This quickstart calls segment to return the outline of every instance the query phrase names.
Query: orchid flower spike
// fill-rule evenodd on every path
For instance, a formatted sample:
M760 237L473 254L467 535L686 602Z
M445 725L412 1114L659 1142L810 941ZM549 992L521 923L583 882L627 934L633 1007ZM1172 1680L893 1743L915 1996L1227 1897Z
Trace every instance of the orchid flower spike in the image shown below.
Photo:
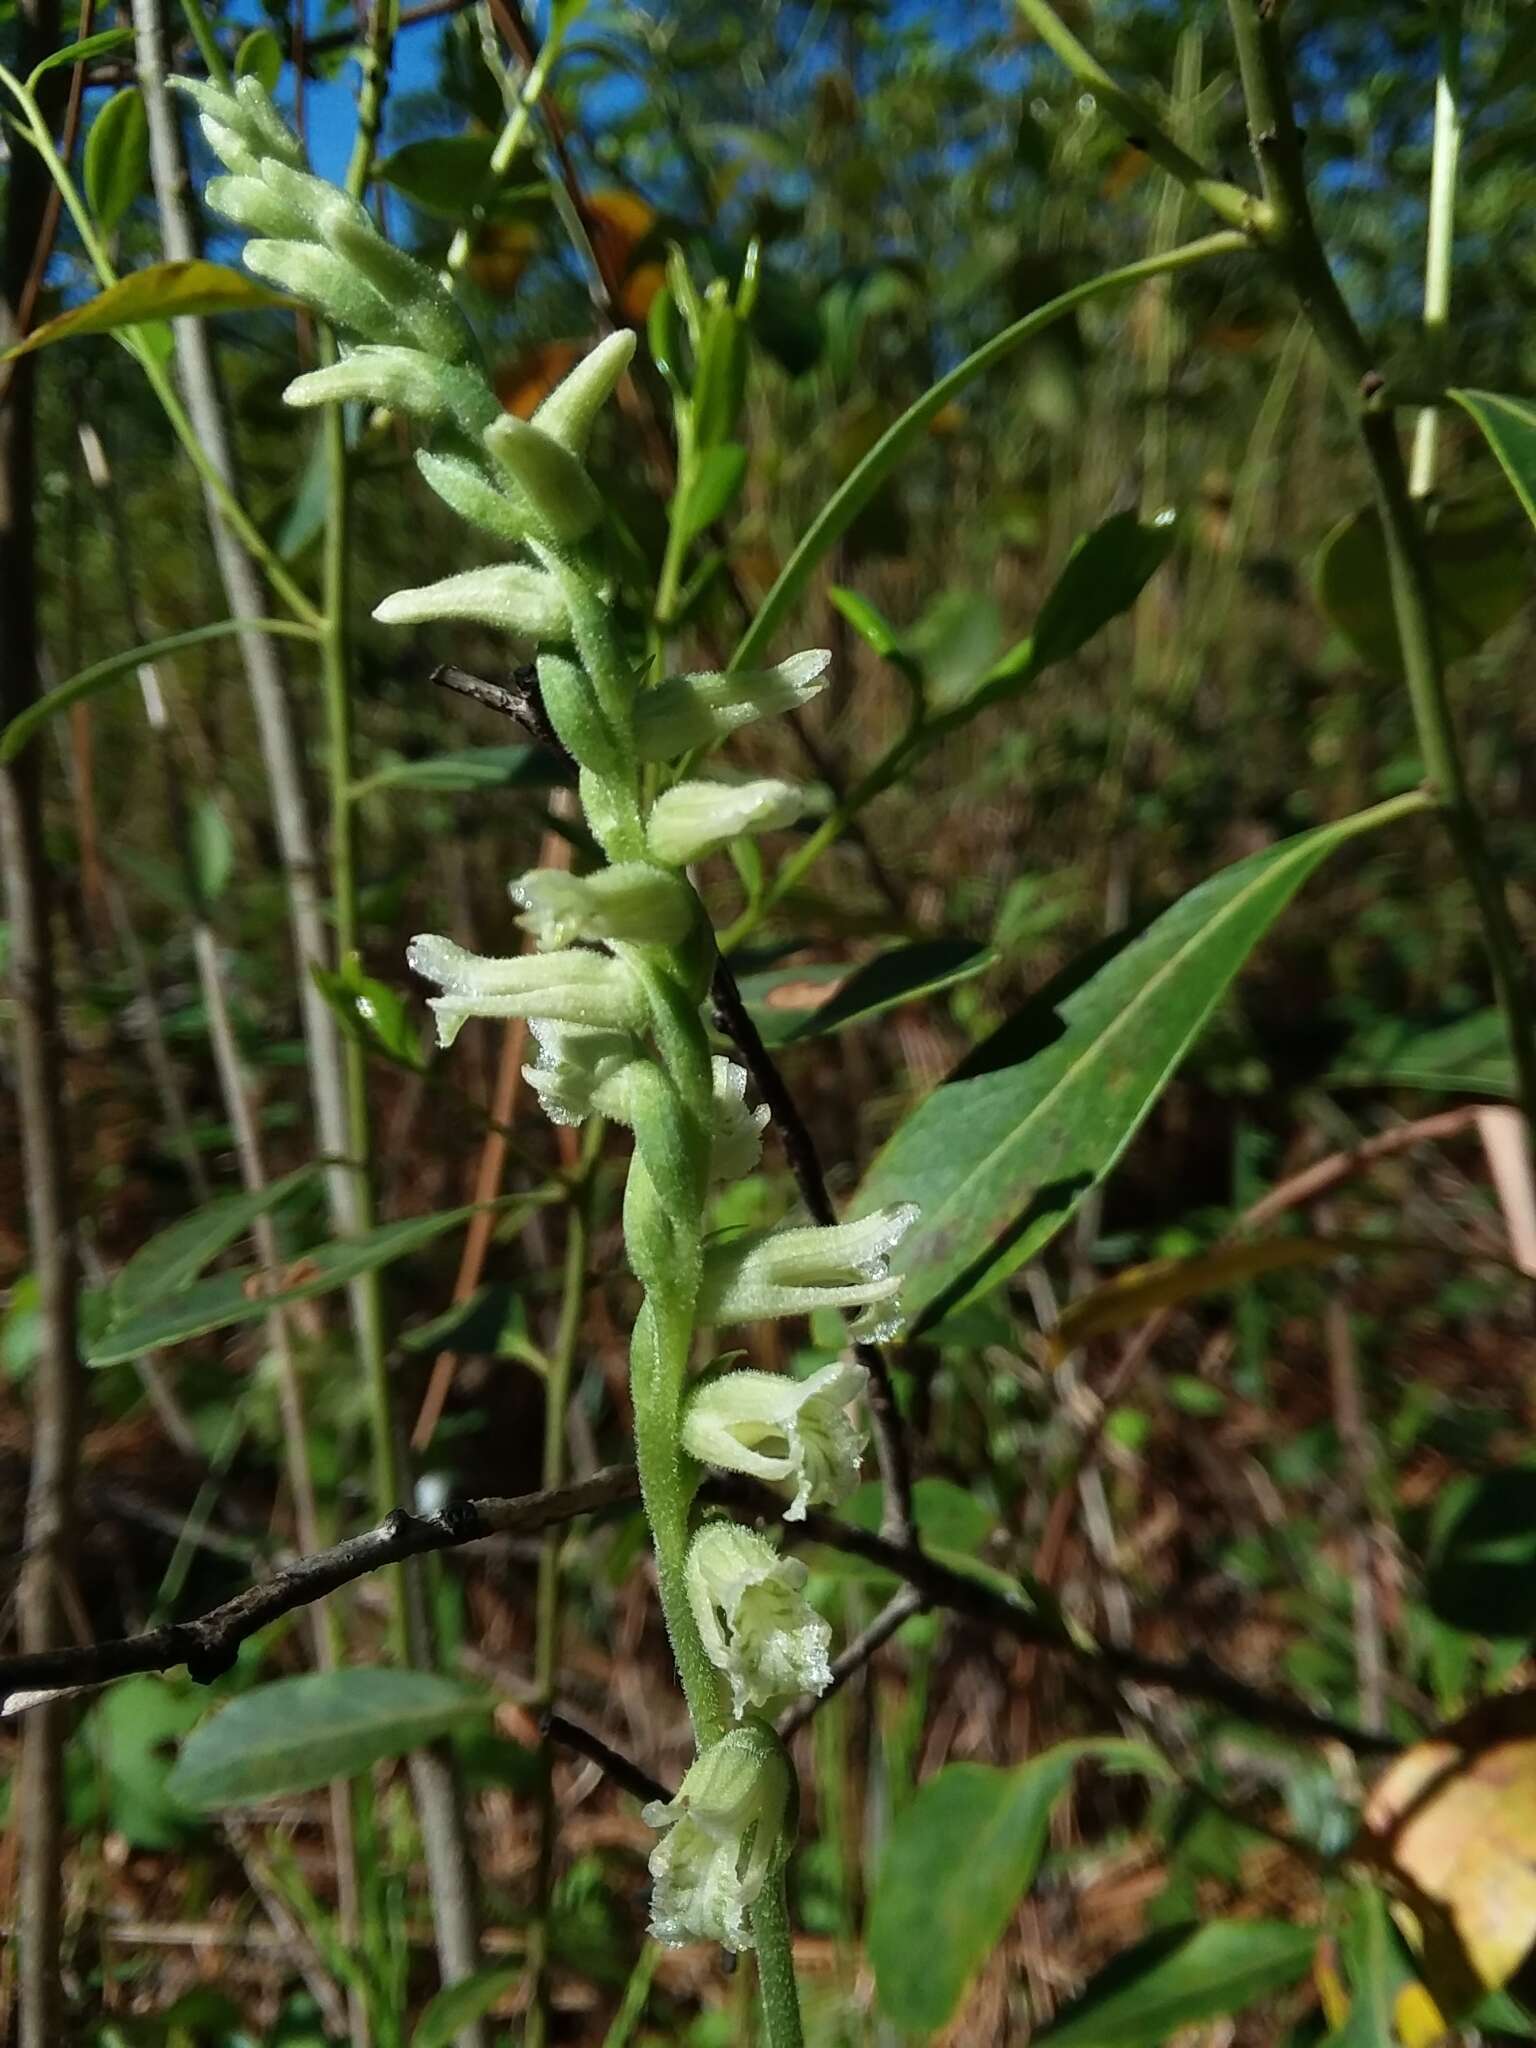
M699 1385L684 1410L681 1441L690 1454L706 1465L796 1487L784 1519L802 1520L809 1505L838 1506L858 1485L860 1457L866 1437L847 1412L866 1387L868 1375L858 1364L833 1362L800 1381L786 1375L752 1370L731 1371Z
M729 1681L736 1717L789 1695L824 1692L832 1682L828 1654L832 1627L803 1597L808 1569L797 1559L783 1557L765 1537L725 1520L707 1523L692 1540L686 1563L687 1592L707 1655Z
M794 1778L784 1750L770 1728L755 1722L732 1729L693 1762L673 1800L652 1802L643 1809L643 1819L661 1834L648 1862L653 1882L651 1932L656 1940L671 1947L706 1939L735 1952L754 1946L747 1915L787 1855Z

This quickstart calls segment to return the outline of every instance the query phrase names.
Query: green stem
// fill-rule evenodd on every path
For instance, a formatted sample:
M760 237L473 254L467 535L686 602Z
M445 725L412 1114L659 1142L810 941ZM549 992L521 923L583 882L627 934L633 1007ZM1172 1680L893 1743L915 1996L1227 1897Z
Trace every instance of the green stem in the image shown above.
M830 812L820 825L783 861L761 893L719 937L719 949L724 956L739 948L761 921L842 834L865 807L898 779L907 765L925 747L930 731L920 724L903 733Z
M782 1867L765 1885L752 1913L766 2048L803 2048L803 2037L793 1961L792 1937L788 1913L786 1873Z
M1231 182L1214 176L1160 126L1156 115L1148 104L1120 85L1077 38L1047 0L1015 0L1020 12L1068 68L1094 95L1113 120L1126 131L1128 139L1168 173L1203 199L1215 214L1232 227L1255 232L1263 227L1263 210L1253 196Z
M1426 349L1426 373L1437 385L1446 379L1458 169L1462 137L1461 94L1461 0L1444 0L1438 9L1441 53L1435 91L1431 173L1427 231L1423 327ZM1415 500L1427 497L1434 487L1438 461L1441 409L1432 403L1421 410L1416 420L1410 468L1410 493Z
M553 63L564 36L566 23L558 9L552 18L548 40L527 72L514 105L492 151L486 184L490 193L497 191L523 143L530 121L543 95ZM445 267L451 279L463 271L472 247L474 231L484 217L490 199L483 195L473 210L471 220L458 228L448 251Z
M1137 260L1084 282L1028 314L991 338L925 392L881 436L830 497L794 549L734 650L729 667L734 670L751 667L765 650L819 562L852 523L902 457L917 443L937 414L970 383L1079 306L1105 292L1199 264L1216 256L1243 252L1252 245L1246 234L1223 230L1170 251Z
M229 68L208 24L199 0L182 0L182 13L207 71L211 83L226 90L230 89L231 81Z
M1354 414L1368 463L1387 553L1394 615L1407 688L1426 777L1473 895L1527 1122L1536 1131L1536 1018L1519 938L1469 784L1449 700L1423 535L1393 417L1361 403L1372 367L1370 351L1338 287L1314 221L1278 25L1257 0L1228 0L1249 122L1274 217L1269 246L1301 300L1341 395Z
M304 625L318 627L320 614L281 562L205 450L182 405L169 371L132 327L123 333L128 349L142 369L186 455L245 549L260 563L272 589ZM33 95L9 70L0 65L0 81L22 109L30 142L43 160L80 237L81 243L104 290L118 283L118 276L66 165L60 157Z
M545 1406L541 1485L547 1491L565 1484L568 1410L581 1327L589 1242L589 1183L584 1182L575 1192L567 1210L567 1232L558 1329L545 1376ZM532 1981L524 2036L525 2048L545 2048L550 2033L549 1922L556 1831L551 1746L546 1739L540 1750L538 1845L534 1908L528 1928L527 1967ZM561 1617L561 1567L566 1530L557 1524L545 1532L540 1549L536 1608L532 1707L537 1714L553 1706L556 1688ZM585 1140L586 1162L589 1172L601 1143L602 1125L594 1119Z

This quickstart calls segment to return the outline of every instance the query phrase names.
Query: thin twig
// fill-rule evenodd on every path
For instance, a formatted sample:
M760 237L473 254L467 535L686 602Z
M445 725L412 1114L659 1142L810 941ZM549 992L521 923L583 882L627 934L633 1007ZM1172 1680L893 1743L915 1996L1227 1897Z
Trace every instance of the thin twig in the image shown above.
M539 1718L540 1731L546 1741L568 1749L587 1758L623 1789L642 1802L668 1802L673 1795L667 1787L592 1731L550 1709Z
M0 1659L0 1719L25 1711L64 1689L82 1689L134 1673L186 1666L193 1679L207 1683L231 1669L240 1644L270 1622L384 1566L502 1534L533 1534L577 1517L639 1500L638 1478L632 1467L609 1467L557 1491L467 1501L428 1517L398 1509L374 1529L296 1563L200 1617L109 1642ZM786 1534L853 1555L911 1584L927 1604L944 1607L1027 1644L1038 1644L1118 1683L1162 1686L1178 1695L1216 1705L1244 1719L1306 1740L1338 1742L1359 1754L1386 1753L1397 1745L1389 1738L1317 1713L1285 1695L1266 1692L1198 1657L1180 1663L1105 1644L993 1583L819 1511L812 1511ZM717 1479L706 1488L706 1496L765 1519L781 1517L783 1502L770 1488L751 1481Z

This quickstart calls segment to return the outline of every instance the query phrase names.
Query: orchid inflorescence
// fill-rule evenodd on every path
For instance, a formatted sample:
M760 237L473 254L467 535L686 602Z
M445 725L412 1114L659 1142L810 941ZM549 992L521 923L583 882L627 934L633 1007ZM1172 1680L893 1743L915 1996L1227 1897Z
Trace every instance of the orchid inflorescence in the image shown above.
M415 458L424 480L462 518L523 556L387 596L374 611L384 623L469 620L536 641L543 708L575 765L588 826L610 862L590 875L536 869L510 887L536 951L487 959L435 933L411 941L409 964L440 991L431 1003L445 1048L468 1018L527 1018L538 1050L526 1077L554 1122L573 1125L598 1114L634 1131L623 1216L629 1260L645 1291L631 1345L637 1455L666 1619L700 1748L675 1800L646 1809L661 1836L652 1857L654 1934L667 1943L707 1937L734 1949L752 1946L752 1908L787 1858L795 1805L792 1767L766 1716L777 1700L828 1686L830 1628L805 1598L806 1570L757 1532L694 1512L705 1466L787 1487L786 1519L844 1500L855 1485L864 1435L850 1414L867 1378L860 1365L834 1362L802 1379L722 1365L698 1378L690 1370L697 1328L834 1308L861 1311L856 1334L886 1334L897 1321L889 1256L915 1212L903 1206L840 1225L778 1228L706 1244L704 1214L712 1185L753 1172L768 1111L746 1104L747 1072L711 1051L703 1009L716 949L686 866L735 839L790 825L806 808L805 793L787 781L678 777L672 764L754 720L804 704L822 687L826 653L802 653L763 671L675 676L648 687L617 632L596 535L604 508L583 460L598 412L630 362L635 337L615 332L591 351L526 422L505 415L478 363L473 333L438 275L385 241L363 207L305 169L303 149L253 77L228 91L180 78L228 175L209 184L209 203L252 236L243 255L254 272L312 307L344 337L338 359L293 380L285 396L296 407L355 400L411 416L440 444Z

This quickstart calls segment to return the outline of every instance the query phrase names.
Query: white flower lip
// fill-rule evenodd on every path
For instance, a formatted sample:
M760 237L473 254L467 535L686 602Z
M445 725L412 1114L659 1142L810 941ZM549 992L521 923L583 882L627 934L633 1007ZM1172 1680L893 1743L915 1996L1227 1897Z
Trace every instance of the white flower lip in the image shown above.
M776 1483L793 1483L796 1491L784 1519L801 1521L810 1505L836 1506L856 1488L865 1434L848 1415L848 1407L864 1390L869 1375L858 1364L834 1362L803 1379L752 1370L733 1371L699 1386L684 1411L682 1434L683 1446L702 1463Z
M830 1624L803 1598L808 1572L800 1560L782 1557L765 1537L731 1522L708 1522L695 1536L686 1563L688 1595L707 1655L729 1681L736 1717L791 1695L825 1692L832 1679L827 1653L831 1638Z
M749 1109L744 1100L748 1077L746 1070L724 1056L712 1057L713 1102L714 1115L710 1172L712 1182L725 1183L745 1178L755 1171L760 1158L762 1133L771 1115L766 1103Z
M521 1071L550 1119L558 1125L579 1125L595 1112L622 1122L629 1122L624 1078L629 1068L644 1056L639 1042L630 1032L566 1025L544 1018L533 1018L529 1025L538 1047L537 1062Z
M523 1017L618 1030L638 1030L644 1018L643 994L633 975L621 961L597 952L575 950L497 958L477 955L439 934L423 934L411 939L407 954L409 967L444 990L431 1004L437 1018L440 1045L451 1045L465 1019Z
M673 1800L650 1802L641 1815L661 1835L648 1861L653 1883L651 1930L655 1939L670 1947L707 1939L736 1952L754 1946L747 1915L787 1851L783 1838L792 1793L788 1762L771 1731L758 1725L734 1728L693 1762Z

